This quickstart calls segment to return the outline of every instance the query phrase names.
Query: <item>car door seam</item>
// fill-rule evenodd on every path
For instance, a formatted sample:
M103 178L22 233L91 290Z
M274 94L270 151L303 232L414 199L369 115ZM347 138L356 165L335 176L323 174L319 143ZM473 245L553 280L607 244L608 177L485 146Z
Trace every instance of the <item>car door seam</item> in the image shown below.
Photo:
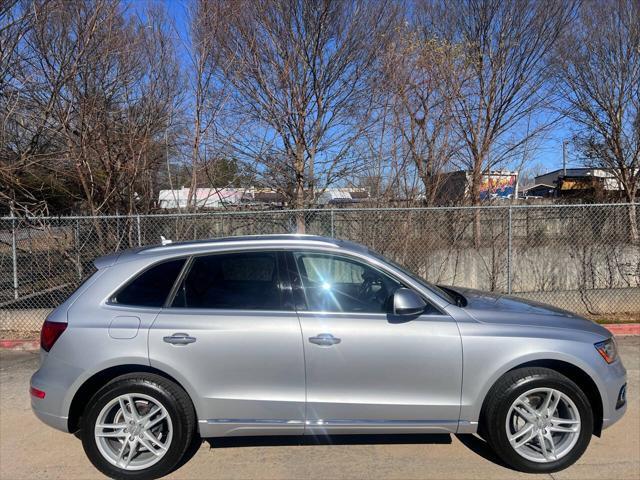
M302 435L304 435L306 431L308 402L308 391L307 368L307 357L301 314L297 307L297 303L295 300L294 285L291 276L291 270L292 266L291 263L293 259L293 252L285 250L284 253L287 279L291 290L294 310L298 321L301 342L303 354L304 382L304 402L303 425L303 430ZM297 271L297 266L294 261L294 265Z

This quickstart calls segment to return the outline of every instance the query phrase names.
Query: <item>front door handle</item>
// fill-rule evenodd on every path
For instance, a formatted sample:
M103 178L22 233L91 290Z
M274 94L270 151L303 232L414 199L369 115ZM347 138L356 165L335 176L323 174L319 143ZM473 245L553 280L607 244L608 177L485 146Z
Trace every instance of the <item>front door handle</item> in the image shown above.
M316 336L308 338L311 343L322 346L330 346L341 343L341 339L333 336L332 334L326 333L321 333Z
M175 345L185 345L193 343L196 341L196 338L188 335L187 333L175 333L172 335L163 337L164 342L169 343Z

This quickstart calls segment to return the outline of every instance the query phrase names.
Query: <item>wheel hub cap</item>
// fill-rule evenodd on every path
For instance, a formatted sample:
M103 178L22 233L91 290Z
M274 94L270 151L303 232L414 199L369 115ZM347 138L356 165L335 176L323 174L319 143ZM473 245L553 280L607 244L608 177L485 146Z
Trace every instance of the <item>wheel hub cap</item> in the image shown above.
M94 434L97 447L104 458L116 467L126 470L142 470L148 468L158 462L166 453L169 449L173 434L173 426L167 410L158 400L144 394L125 394L113 399L103 408L98 416Z
M508 412L505 426L508 440L513 449L520 455L528 460L540 463L547 463L555 461L567 455L575 446L579 437L581 424L579 412L574 402L565 394L558 390L549 388L536 388L528 391L518 397L512 404Z

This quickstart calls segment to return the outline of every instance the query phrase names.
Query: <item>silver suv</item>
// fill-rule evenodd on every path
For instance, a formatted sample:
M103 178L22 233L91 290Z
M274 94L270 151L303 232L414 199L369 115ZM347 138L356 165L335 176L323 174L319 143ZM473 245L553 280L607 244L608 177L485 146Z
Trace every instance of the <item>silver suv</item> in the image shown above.
M526 472L553 472L569 466L583 454L592 436L619 420L625 411L626 372L607 329L568 312L511 297L431 285L365 247L324 237L286 235L233 238L155 246L117 253L95 260L97 271L48 317L41 332L42 363L31 379L32 409L43 422L63 431L77 433L91 462L104 474L118 478L154 478L168 473L179 465L189 447L205 437L276 435L439 433L479 433L508 465Z

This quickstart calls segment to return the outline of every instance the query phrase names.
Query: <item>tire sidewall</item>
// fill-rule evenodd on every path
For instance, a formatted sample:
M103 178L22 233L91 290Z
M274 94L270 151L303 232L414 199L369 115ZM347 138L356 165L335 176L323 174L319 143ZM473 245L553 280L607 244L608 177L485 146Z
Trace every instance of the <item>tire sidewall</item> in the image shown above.
M122 479L155 478L168 474L175 465L180 461L186 445L190 443L189 433L185 431L185 422L184 413L180 411L178 400L168 390L156 382L141 378L135 379L131 378L118 381L103 388L90 401L87 412L82 421L82 443L86 454L96 468L109 477ZM169 449L157 463L146 469L142 470L128 471L117 467L104 458L97 445L94 430L98 415L108 402L123 394L142 394L147 395L159 401L166 409L172 422L173 432L172 440Z
M519 470L533 473L554 472L566 468L575 462L584 452L588 446L593 432L593 414L591 406L587 398L577 385L570 381L564 381L560 378L544 374L540 374L530 378L522 379L507 388L506 394L496 409L494 430L491 435L495 448L499 448L501 457L509 464ZM569 397L575 404L579 412L581 424L579 438L571 451L557 461L545 463L540 463L529 460L519 455L511 445L507 437L506 426L507 415L512 404L519 396L528 391L537 388L552 388L561 392Z

